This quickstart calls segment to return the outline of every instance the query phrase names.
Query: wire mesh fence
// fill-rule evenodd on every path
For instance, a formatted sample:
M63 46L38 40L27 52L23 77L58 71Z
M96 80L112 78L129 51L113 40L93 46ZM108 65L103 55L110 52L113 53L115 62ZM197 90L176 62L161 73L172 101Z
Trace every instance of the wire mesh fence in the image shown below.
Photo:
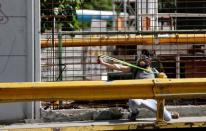
M205 0L118 0L70 0L64 2L52 0L48 0L46 5L42 3L42 37L41 42L42 52L42 81L95 80L130 79L131 76L120 73L114 70L108 69L96 62L100 54L108 55L127 62L136 64L142 53L152 58L152 66L161 72L165 72L168 78L197 78L206 77L206 53L205 49L206 37L206 4Z

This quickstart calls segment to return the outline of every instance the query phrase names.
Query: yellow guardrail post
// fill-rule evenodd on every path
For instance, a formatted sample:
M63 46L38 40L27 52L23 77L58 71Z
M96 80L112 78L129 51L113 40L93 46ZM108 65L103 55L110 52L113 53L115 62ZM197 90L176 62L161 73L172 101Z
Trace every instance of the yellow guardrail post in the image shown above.
M157 107L156 120L157 124L161 124L165 123L164 118L164 113L165 99L161 98L156 99L157 101Z
M157 124L161 124L165 123L164 118L164 113L165 99L163 98L157 98L159 97L156 98L157 102L157 107L156 118L156 122ZM153 80L154 86L153 90L155 98L157 96L155 95L159 89L159 88L163 88L159 83L158 85L158 80L156 79Z

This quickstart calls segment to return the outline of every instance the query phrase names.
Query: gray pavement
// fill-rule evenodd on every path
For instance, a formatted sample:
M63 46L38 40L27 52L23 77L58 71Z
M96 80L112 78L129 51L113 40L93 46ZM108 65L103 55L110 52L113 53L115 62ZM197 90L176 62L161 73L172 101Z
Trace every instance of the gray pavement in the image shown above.
M60 122L42 123L38 123L20 124L15 124L7 126L4 126L0 127L0 131L3 131L13 129L26 129L29 131L31 130L29 129L43 129L45 130L46 128L59 129L68 128L68 129L72 127L74 128L77 127L84 127L88 126L93 127L97 127L102 128L99 126L103 126L103 127L107 126L111 127L117 125L115 126L123 127L122 125L130 126L133 125L143 125L146 127L151 127L151 125L155 124L155 120L152 118L145 118L143 119L136 119L138 120L134 122L130 122L127 120L113 120L105 121L107 120L101 121L80 121L64 122ZM204 122L206 121L206 117L182 117L178 119L175 119L167 123L168 126L175 125L176 123L188 123L186 124L193 122ZM177 125L178 128L178 124Z
M130 113L127 109L124 109L119 107L115 107L113 108L102 108L90 109L92 108L86 109L75 109L55 110L42 110L41 113L42 117L42 121L47 122L59 122L76 121L95 120L111 120L124 119L128 119L128 117ZM175 111L179 112L181 118L182 117L199 117L206 116L206 106L204 105L195 106L191 105L187 105L189 106L167 106L166 108L170 111ZM156 114L144 108L140 108L139 110L140 112L138 117L137 118L137 119L146 118L155 118Z

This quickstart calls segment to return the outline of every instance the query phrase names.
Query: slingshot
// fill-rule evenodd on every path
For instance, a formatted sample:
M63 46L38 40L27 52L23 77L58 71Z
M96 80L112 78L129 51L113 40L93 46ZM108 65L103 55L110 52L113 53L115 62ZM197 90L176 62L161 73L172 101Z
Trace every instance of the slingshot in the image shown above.
M146 69L132 64L118 59L110 56L104 55L99 55L99 57L109 59L107 60L111 60L118 63L126 65L130 67L132 67L143 71L150 72L150 71Z

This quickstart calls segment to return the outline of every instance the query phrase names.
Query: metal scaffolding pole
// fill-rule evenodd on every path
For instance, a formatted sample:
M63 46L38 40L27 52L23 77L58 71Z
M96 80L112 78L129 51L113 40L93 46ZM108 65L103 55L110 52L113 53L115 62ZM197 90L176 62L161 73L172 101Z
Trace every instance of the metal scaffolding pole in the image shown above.
M161 34L206 34L206 30L204 29L195 29L193 30L166 30L150 31L102 31L98 32L84 31L80 32L78 31L62 32L62 35L104 35L102 34L109 35L120 35L120 34L124 35L131 34L140 35L144 35ZM49 33L45 33L45 35L49 35ZM56 35L58 34L56 33L55 33Z
M116 10L115 1L116 0L112 0L112 6L113 14L116 14L115 8ZM113 29L111 30L116 30L116 16L114 16L113 19Z
M124 30L127 30L128 26L127 28L127 19L128 21L127 16L127 0L124 0L123 8L124 12Z
M195 37L192 33L191 35L187 34L181 34L177 35L168 35L168 37L164 37L151 35L140 36L128 37L118 37L118 40L116 37L100 38L102 37L84 38L83 39L81 38L65 39L63 42L63 46L65 47L84 46L99 46L119 45L152 45L156 43L154 43L154 39L155 37L158 41L158 44L205 44L206 42L206 35L204 34L196 34ZM43 48L50 47L51 45L51 41L49 41L46 39L42 39L41 42L41 47ZM58 44L54 45L57 46L58 46ZM57 39L54 41L58 41Z

